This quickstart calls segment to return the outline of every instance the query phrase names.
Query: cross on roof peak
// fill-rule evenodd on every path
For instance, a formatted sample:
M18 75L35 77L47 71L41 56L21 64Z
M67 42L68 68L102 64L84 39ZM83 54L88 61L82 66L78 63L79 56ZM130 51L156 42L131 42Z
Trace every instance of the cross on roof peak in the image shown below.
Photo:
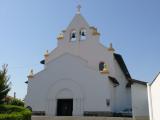
M77 7L77 14L80 14L81 7L80 3Z

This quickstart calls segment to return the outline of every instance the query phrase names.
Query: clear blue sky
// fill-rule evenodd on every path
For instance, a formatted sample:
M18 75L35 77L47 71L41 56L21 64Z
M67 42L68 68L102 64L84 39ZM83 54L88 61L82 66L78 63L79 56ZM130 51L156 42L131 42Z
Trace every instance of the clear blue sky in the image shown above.
M56 47L57 43L56 37L60 31L66 28L72 19L75 13L77 4L76 0L0 0L0 65L3 65L5 63L9 65L9 70L10 80L12 83L12 90L10 93L12 96L14 91L17 93L17 97L24 98L26 91L26 84L24 83L27 79L28 72L32 68L37 72L44 67L38 62L43 59L43 54L47 49L50 51ZM116 52L122 54L124 59L133 78L140 80L148 81L152 81L156 75L160 70L160 6L160 0L81 0L82 8L82 15L85 17L89 24L97 27L101 34L101 41L106 47L111 41L113 44Z

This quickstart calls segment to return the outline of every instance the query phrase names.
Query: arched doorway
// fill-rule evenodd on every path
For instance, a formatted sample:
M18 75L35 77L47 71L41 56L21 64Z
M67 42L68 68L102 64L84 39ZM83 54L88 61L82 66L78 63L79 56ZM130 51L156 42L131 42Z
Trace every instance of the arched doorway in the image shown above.
M64 88L62 89L57 92L56 99L57 103L56 114L58 116L72 116L73 112L73 99L74 95L71 89L67 88Z
M58 80L51 85L48 94L48 100L47 107L46 111L47 115L60 116L78 116L83 115L84 101L84 96L82 91L83 91L80 85L76 82L72 80L61 79L63 80Z
M58 99L57 102L57 116L72 116L73 108L73 99Z

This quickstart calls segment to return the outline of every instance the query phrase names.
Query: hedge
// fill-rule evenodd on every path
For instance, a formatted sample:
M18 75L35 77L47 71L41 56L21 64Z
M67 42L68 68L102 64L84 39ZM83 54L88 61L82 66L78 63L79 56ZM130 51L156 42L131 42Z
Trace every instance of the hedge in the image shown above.
M24 107L24 102L19 99L14 98L10 100L9 104L11 105L20 106Z
M0 105L0 120L31 120L31 112L27 109L23 107L16 106L10 105Z

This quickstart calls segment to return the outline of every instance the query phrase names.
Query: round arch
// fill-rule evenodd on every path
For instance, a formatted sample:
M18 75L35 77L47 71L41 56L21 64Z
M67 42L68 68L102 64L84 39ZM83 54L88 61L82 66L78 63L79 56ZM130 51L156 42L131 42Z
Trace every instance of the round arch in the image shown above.
M68 92L69 94L69 91L71 95L72 93L72 97L75 99L79 98L83 98L84 97L81 86L79 84L72 80L62 79L60 80L58 80L53 83L49 88L48 95L48 99L55 99L58 95L58 93L62 93L61 92L66 90L66 92Z
M82 115L83 113L84 97L84 93L81 87L76 81L68 79L61 79L56 81L51 85L50 86L48 90L48 92L47 99L48 97L47 107L48 115L56 115L57 105L57 100L60 99L73 99L73 115Z

